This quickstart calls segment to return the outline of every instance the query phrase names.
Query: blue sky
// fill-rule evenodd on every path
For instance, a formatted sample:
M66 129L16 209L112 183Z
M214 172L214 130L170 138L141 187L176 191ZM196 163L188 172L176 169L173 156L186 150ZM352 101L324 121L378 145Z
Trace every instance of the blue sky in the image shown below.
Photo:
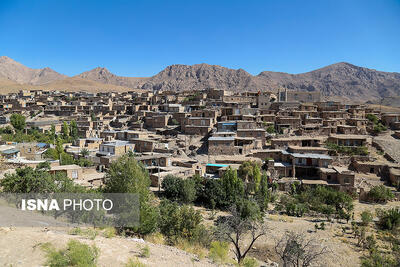
M400 0L314 0L305 1L267 0L254 1L248 0L157 1L153 0L132 1L72 0L0 0L0 55L6 55L30 67L37 68L48 66L66 75L75 75L98 66L106 67L115 74L126 76L152 76L170 64L187 64L208 63L233 68L242 68L253 74L268 70L296 73L306 72L323 66L342 61L379 70L400 72Z

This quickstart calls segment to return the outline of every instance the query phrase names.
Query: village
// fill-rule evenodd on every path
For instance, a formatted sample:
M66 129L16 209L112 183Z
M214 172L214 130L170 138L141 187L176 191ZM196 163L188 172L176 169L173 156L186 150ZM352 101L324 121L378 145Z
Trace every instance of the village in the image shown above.
M46 172L53 177L65 176L77 186L94 190L107 188L114 164L132 164L131 157L143 167L150 180L150 191L156 195L160 206L178 204L165 204L165 198L185 204L195 204L195 208L204 224L211 229L217 221L217 216L226 216L229 205L256 201L266 217L267 225L275 227L273 235L277 238L286 237L288 230L309 231L310 227L316 228L309 237L324 239L322 251L325 266L357 266L369 250L372 258L374 249L368 247L365 230L375 234L376 228L365 228L363 216L374 216L375 208L395 207L400 199L400 113L397 109L378 105L354 104L323 100L320 92L296 91L281 87L275 92L234 92L217 89L178 92L137 90L126 92L107 92L101 93L25 90L0 96L0 155L0 180L27 179L21 170L30 167L38 173ZM5 229L7 238L21 238L17 246L27 246L25 260L33 256L28 252L37 245L38 240L49 240L53 243L71 238L71 229L66 233L44 229L49 234L44 236L37 231L24 228L14 231ZM246 253L269 266L276 266L280 260L271 250L272 242L265 231L255 247L251 245ZM216 186L215 182L233 179L243 179L244 189L238 197L206 187ZM200 255L205 248L188 249L179 247L179 242L162 232L169 242L164 243L195 254L198 266L214 265L217 261L204 260ZM175 188L176 181L199 181L207 200L198 192L192 197L182 196L185 183ZM112 239L102 245L114 250L129 239ZM321 205L301 200L304 195L316 193ZM146 247L165 254L165 248L145 239ZM158 257L146 257L145 262L151 266L160 265ZM228 254L242 265L246 259L239 254ZM324 194L335 194L339 204L332 204ZM103 247L100 262L112 260ZM182 254L176 261L190 265L186 256ZM263 188L263 179L255 182L256 177L266 177L268 188ZM130 252L117 252L125 262ZM28 241L22 241L22 234L29 236ZM8 192L18 192L15 185ZM334 251L325 254L327 246ZM322 215L327 217L326 221L319 219Z
M261 163L282 191L296 181L309 186L322 185L362 195L373 185L384 184L396 186L400 181L399 150L393 148L399 147L400 129L400 113L384 113L377 107L373 108L362 104L349 105L337 102L321 101L320 92L301 92L282 89L277 92L245 92L238 94L223 90L210 89L196 92L147 92L103 93L27 91L0 96L2 113L0 120L3 129L10 124L10 114L19 113L26 117L26 126L24 130L28 135L34 131L49 135L52 130L57 134L62 133L65 122L68 126L74 121L77 133L73 141L62 144L64 151L74 159L85 158L91 163L89 167L63 163L60 159L53 159L46 156L46 151L56 145L42 142L10 140L1 140L2 171L9 172L19 166L34 166L45 161L51 162L51 172L64 172L77 183L89 187L101 186L105 172L111 163L129 151L135 154L137 160L145 165L150 174L153 187L158 190L165 176L173 175L184 179L196 174L211 179L218 179L230 167L236 170L244 161L255 161Z

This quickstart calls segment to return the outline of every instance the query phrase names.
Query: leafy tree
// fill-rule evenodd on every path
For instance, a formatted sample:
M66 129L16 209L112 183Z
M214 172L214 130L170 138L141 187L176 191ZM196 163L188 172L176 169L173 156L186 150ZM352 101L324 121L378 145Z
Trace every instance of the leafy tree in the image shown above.
M51 169L50 163L48 161L44 161L44 162L39 163L36 167L37 170L44 169L48 170Z
M64 152L62 152L60 156L60 165L71 165L75 163L75 162L72 156L71 155Z
M268 178L266 174L264 173L261 177L261 179L259 187L257 191L256 190L255 198L261 210L262 211L263 211L267 210L268 206L268 205L272 200L272 194L270 190L269 189Z
M71 140L76 140L78 137L78 129L77 124L75 120L73 120L70 122L69 129L69 136L73 139Z
M82 192L82 187L74 184L72 180L70 179L63 173L51 174L45 169L34 169L30 167L26 167L24 168L17 168L15 174L6 174L4 179L0 180L0 185L4 192L11 193L43 193L66 192Z
M204 186L204 192L202 193L201 200L208 206L212 208L213 208L217 207L222 208L226 206L226 194L220 180L211 179L207 179Z
M68 140L69 138L69 129L68 125L66 121L64 121L62 127L62 136L64 140Z
M367 113L366 118L374 124L377 124L379 120L377 116L373 114L368 114Z
M222 188L224 192L225 197L225 201L224 205L228 207L236 203L236 202L244 197L244 186L243 182L239 177L238 179L237 171L232 169L230 166L226 171L221 179L221 182Z
M248 193L257 191L261 180L261 171L260 166L257 162L253 161L245 161L245 162L241 164L238 170L238 174L241 179L245 182L247 186L246 187Z
M167 237L173 242L180 238L191 240L195 239L196 235L196 232L200 226L202 219L200 212L195 210L191 207L186 205L180 206L176 203L168 200L163 200L160 205L159 210L160 208L159 226L161 233Z
M21 114L17 113L13 113L10 118L10 121L16 132L22 132L24 129L26 125L26 118Z
M161 185L164 191L164 194L168 199L176 201L176 200L180 199L182 187L182 179L179 178L172 175L167 175L163 180Z
M53 141L50 143L54 143L54 142L56 138L56 130L54 125L52 123L50 131L50 139Z
M149 188L151 183L151 181L148 173L144 166L138 162L135 158L127 155L121 157L116 161L112 163L105 177L104 190L107 193L135 193L139 195L140 211L140 226L136 229L131 229L141 234L147 234L155 231L157 224L157 218L158 216L157 209L153 206L152 201L154 197Z

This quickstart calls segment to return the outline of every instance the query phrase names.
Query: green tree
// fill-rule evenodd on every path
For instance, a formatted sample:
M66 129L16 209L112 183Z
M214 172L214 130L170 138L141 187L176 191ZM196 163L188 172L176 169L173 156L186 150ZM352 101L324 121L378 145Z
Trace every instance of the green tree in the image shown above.
M272 201L272 194L268 187L268 178L266 174L264 173L261 177L260 185L257 191L256 190L255 198L261 210L264 211L268 208L268 204Z
M21 114L17 113L13 113L10 118L10 121L16 132L22 132L24 129L26 125L26 118Z
M257 191L261 180L261 171L260 166L257 162L253 161L246 161L240 165L238 170L238 174L241 179L245 182L247 186L246 187L248 193Z
M173 242L180 238L191 240L195 240L197 231L202 221L202 217L199 211L194 210L192 207L186 205L180 206L176 203L168 200L163 200L160 205L160 209L159 226L161 233L167 237Z
M69 137L69 129L68 125L66 121L64 121L62 127L62 136L64 140L68 141Z
M71 140L76 140L78 137L78 129L77 124L75 120L73 120L70 122L69 129L69 136L73 139Z
M234 170L230 167L229 167L224 174L221 179L221 183L223 191L224 191L225 199L225 206L229 207L230 206L236 203L236 202L244 197L244 185L242 180L238 177L237 172L238 171Z
M135 193L139 195L140 209L140 226L132 230L142 234L147 234L156 230L158 214L157 210L152 203L154 197L152 193L149 189L151 182L148 172L142 164L138 163L135 158L124 155L116 161L112 163L105 177L104 190L107 193Z

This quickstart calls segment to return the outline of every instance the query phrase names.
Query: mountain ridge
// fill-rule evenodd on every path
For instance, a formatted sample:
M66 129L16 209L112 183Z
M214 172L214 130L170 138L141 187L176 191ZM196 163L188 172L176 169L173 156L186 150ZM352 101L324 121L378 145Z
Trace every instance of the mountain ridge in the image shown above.
M71 77L58 73L50 68L32 69L21 64L3 55L0 59L0 91L4 92L8 88L32 88L49 90L53 87L62 90L111 90L126 91L134 89L155 90L172 90L176 91L191 90L200 90L210 88L215 88L236 91L275 91L279 88L286 88L294 90L307 91L319 90L324 97L330 99L345 99L355 101L375 101L385 98L391 98L400 96L400 73L394 72L385 72L358 66L345 62L340 62L322 67L305 73L293 74L283 72L265 71L261 72L257 75L252 75L242 68L236 69L227 68L222 66L203 63L191 65L177 64L169 65L154 76L148 77L126 77L113 74L106 67L98 67Z

